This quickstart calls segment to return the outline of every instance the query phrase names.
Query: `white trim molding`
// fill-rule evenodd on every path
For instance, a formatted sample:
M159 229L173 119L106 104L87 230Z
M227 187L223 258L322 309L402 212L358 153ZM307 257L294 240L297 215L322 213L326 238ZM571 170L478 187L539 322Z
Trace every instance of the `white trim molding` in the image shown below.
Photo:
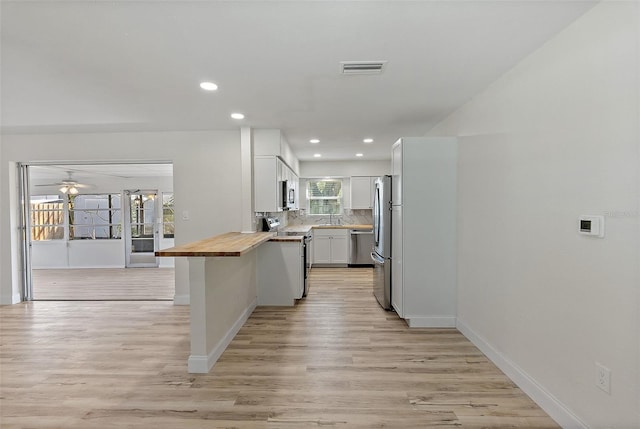
M22 297L20 293L14 293L10 295L2 295L0 298L0 305L13 305L22 302Z
M456 328L456 317L452 316L443 316L421 317L414 317L408 316L405 318L410 328Z
M457 329L479 349L524 392L546 412L553 419L564 429L588 429L588 426L575 415L572 411L541 385L532 377L516 364L497 350L482 337L476 333L462 320L458 317L457 322Z
M173 301L174 305L189 305L190 303L190 295L186 294L181 294L183 295L174 295L174 297Z
M254 300L244 311L224 336L213 348L208 354L207 356L199 355L190 355L188 361L188 373L208 373L220 357L255 309L257 305L257 300Z

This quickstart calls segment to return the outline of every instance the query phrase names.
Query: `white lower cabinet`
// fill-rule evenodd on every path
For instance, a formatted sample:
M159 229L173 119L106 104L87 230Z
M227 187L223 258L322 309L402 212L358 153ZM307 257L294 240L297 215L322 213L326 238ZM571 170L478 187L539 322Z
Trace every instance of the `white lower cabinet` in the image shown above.
M285 242L271 241L263 244L258 248L257 261L257 304L271 306L293 306L296 299L300 299L303 295L304 283L303 256L304 249L301 241L289 241Z
M344 265L348 263L348 230L336 228L324 228L322 229L314 229L313 246L313 264L335 264Z

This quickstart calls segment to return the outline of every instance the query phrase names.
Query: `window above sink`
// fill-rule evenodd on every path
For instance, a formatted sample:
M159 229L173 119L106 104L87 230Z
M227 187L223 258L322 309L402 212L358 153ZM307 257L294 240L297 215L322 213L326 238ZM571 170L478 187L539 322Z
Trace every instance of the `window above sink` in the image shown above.
M343 208L342 180L338 179L311 179L307 181L306 188L308 215L338 215L342 214Z

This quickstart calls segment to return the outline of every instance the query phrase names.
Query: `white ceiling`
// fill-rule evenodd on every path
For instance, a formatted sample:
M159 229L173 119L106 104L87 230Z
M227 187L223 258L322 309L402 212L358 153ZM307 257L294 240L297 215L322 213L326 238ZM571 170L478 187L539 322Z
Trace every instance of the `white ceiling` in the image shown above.
M364 159L388 159L391 145L399 136L424 135L432 126L488 86L506 71L594 5L595 1L454 1L173 1L2 1L1 126L5 133L193 130L232 129L241 126L282 129L299 159L308 161L316 151L323 154L322 160L353 159L356 152L364 152ZM382 75L341 76L338 62L351 60L388 60ZM220 85L217 92L203 92L198 85L207 79ZM231 112L242 111L247 117L240 122L228 118ZM376 139L372 145L362 144L364 136ZM308 143L314 136L322 141L317 146Z

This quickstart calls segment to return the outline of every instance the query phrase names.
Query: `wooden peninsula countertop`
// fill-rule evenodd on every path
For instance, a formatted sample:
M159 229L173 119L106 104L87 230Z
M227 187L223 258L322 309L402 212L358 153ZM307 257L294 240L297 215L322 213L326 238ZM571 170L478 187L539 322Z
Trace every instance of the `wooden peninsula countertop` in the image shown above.
M160 257L238 257L243 255L256 248L261 244L267 241L292 242L301 241L303 237L289 236L290 237L282 236L277 237L275 233L271 232L260 232L250 233L230 232L217 236L155 252L155 256ZM301 225L284 228L283 231L307 232L311 229L371 229L373 225L364 225L352 224L350 225Z
M368 224L350 224L332 225L328 225L322 224L324 225L313 225L312 228L315 229L356 229L363 230L372 229L374 225Z
M217 236L155 252L155 256L162 257L238 257L243 255L256 248L261 244L268 241L274 237L274 233L270 232L240 233L241 232L230 232Z

